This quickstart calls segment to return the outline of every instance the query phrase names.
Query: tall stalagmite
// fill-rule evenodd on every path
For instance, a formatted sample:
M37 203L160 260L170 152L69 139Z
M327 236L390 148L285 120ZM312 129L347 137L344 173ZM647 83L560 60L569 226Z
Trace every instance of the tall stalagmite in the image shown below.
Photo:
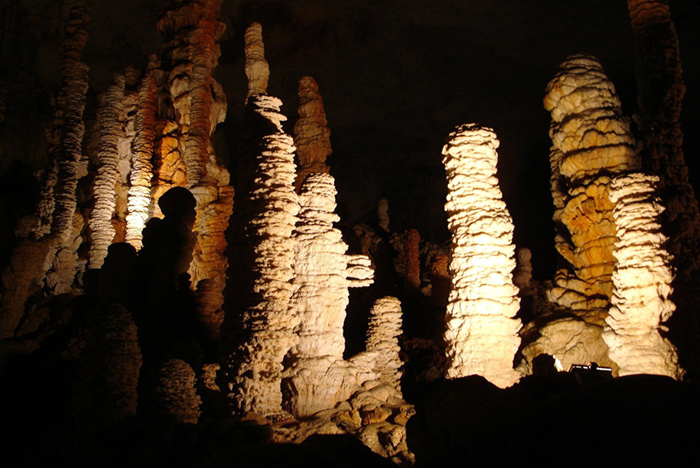
M98 155L100 163L94 183L93 190L95 202L90 216L89 225L92 232L92 242L90 246L89 261L90 268L101 268L109 247L113 241L115 234L115 230L112 224L112 218L116 207L115 192L115 187L119 173L119 145L124 136L124 122L125 118L123 105L125 80L124 75L117 75L105 94L100 96L100 109L98 113L98 122L100 133L99 151Z
M262 26L258 23L252 23L247 29L245 35L245 71L248 81L248 92L246 102L253 96L260 94L266 94L269 77L269 66L264 55L264 45L262 35Z
M617 263L612 278L615 287L603 337L610 349L610 357L619 367L619 375L640 374L666 375L677 379L681 377L683 372L679 366L675 347L658 333L665 328L660 324L669 319L676 307L669 299L672 289L671 284L673 276L670 266L670 256L664 248L666 238L661 232L659 216L663 209L656 194L657 177L634 173L614 178L610 187L610 199L615 205L613 213L618 235L614 253Z
M627 0L633 30L636 40L636 73L639 92L638 99L643 147L641 152L645 171L659 175L659 191L667 210L661 215L665 231L669 238L667 248L674 258L673 262L679 274L684 276L700 268L700 215L693 187L689 182L682 146L683 136L680 124L681 105L685 92L678 40L667 0Z
M295 168L293 138L284 132L281 123L286 119L280 112L281 100L271 96L256 94L248 99L245 117L251 133L260 132L252 136L244 156L254 166L250 191L246 193L247 205L240 209L248 219L236 227L244 230L238 236L245 245L237 246L242 256L236 268L244 268L249 276L244 280L249 291L244 291L237 302L245 301L241 317L228 316L233 323L234 347L224 366L235 410L243 414L251 411L273 419L283 417L281 383L284 357L299 340L293 329L299 325L298 316L291 306L294 248L296 242L292 235L299 209L298 197L294 189Z
M472 124L458 126L443 149L443 162L447 171L448 191L446 209L448 216L448 226L452 234L452 288L447 309L447 329L445 333L448 362L447 378L456 378L476 374L483 376L502 389L519 381L519 375L513 368L513 359L520 343L518 332L522 324L515 317L519 307L518 289L513 285L511 274L515 266L512 221L502 197L495 174L498 156L496 150L499 144L495 134L491 129Z
M399 356L400 350L398 338L402 332L402 315L401 302L395 297L387 296L376 300L370 312L370 317L367 335L366 347L367 353L375 353L375 362L374 369L382 383L387 384L399 391L401 390L402 362Z
M296 123L294 129L299 165L295 184L298 193L303 182L309 174L318 173L327 173L331 170L325 163L327 158L332 152L330 140L330 130L327 126L327 121L322 99L317 82L312 77L306 76L300 79L298 92L300 100L298 112L299 118Z
M307 416L324 409L333 408L335 404L348 398L357 387L357 383L348 366L343 360L345 345L343 329L349 297L348 287L368 286L373 281L373 270L369 267L370 261L367 257L345 255L348 247L342 238L342 233L332 225L340 219L334 212L336 207L335 199L336 191L333 177L324 173L316 173L308 176L302 186L299 198L300 207L299 218L295 229L294 274L292 304L299 317L298 334L299 340L292 353L296 359L292 376L286 383L285 407L296 416Z
M558 235L556 243L559 252L573 266L573 271L563 270L557 272L554 288L548 292L550 300L565 307L600 315L592 321L602 322L612 291L611 277L614 261L612 254L616 231L612 217L612 206L608 198L609 175L637 169L639 165L635 141L629 128L629 123L622 115L620 103L612 84L607 78L599 62L591 56L575 55L568 58L560 67L560 71L548 86L544 104L552 118L550 133L554 146L551 153L552 171L552 187L555 203L555 222L561 222L568 231L568 236ZM567 191L563 201L559 194Z

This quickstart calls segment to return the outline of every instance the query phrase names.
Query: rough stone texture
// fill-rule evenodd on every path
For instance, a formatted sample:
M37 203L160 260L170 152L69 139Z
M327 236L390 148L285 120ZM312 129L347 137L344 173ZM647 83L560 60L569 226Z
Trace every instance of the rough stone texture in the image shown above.
M458 126L443 149L443 162L447 172L448 192L445 208L448 215L448 226L452 234L452 260L450 266L452 277L452 288L447 309L447 329L444 336L447 346L448 365L447 378L457 378L475 374L483 376L499 387L508 387L520 379L513 367L513 359L520 343L517 333L521 326L520 320L514 319L519 307L518 289L513 285L511 273L514 267L513 223L504 202L495 176L496 172L498 139L492 130L473 124Z
M327 126L327 121L322 99L317 82L312 77L306 76L300 79L298 92L300 100L298 111L299 118L294 127L294 138L299 164L295 185L298 193L304 181L311 173L328 173L331 169L326 164L326 159L332 152L330 140L330 130Z
M294 189L295 168L293 139L283 131L281 123L285 118L280 112L281 100L271 96L256 94L248 99L246 118L254 131L263 132L258 142L246 149L253 153L244 155L255 165L250 192L246 196L248 203L246 210L250 220L243 226L247 252L243 252L242 265L251 277L244 281L252 288L242 300L246 300L241 317L230 317L234 321L235 347L223 366L228 378L230 395L236 410L243 414L251 411L273 419L283 414L281 384L284 357L299 340L293 329L299 325L299 318L291 305L294 249L296 241L292 236L299 209L298 197Z
M129 312L121 305L110 305L98 310L88 333L86 346L81 355L81 378L76 389L76 418L82 431L88 433L117 424L136 414L137 406L137 386L142 360L137 334L137 329Z
M266 94L269 77L269 65L265 59L264 50L264 45L262 35L262 26L258 23L252 23L247 29L245 35L245 71L248 81L248 92L246 101L257 94Z
M125 137L124 128L125 113L123 107L125 79L123 75L116 75L113 83L104 94L100 96L100 109L98 113L98 124L100 129L99 158L100 164L93 188L95 202L90 217L89 223L92 241L90 245L89 264L91 268L101 268L109 247L115 236L115 230L112 223L112 218L116 207L115 188L119 174L119 141Z
M665 232L669 237L667 248L674 258L673 262L679 274L684 276L700 268L700 215L693 187L689 182L682 146L683 136L680 124L681 105L685 92L685 85L683 81L678 39L667 1L655 0L627 0L632 27L636 40L636 74L639 93L638 100L640 111L639 123L642 136L642 155L645 171L655 174L660 178L658 188L666 210L662 215Z
M521 295L526 294L532 289L532 265L531 261L532 257L532 252L528 249L523 247L516 250L516 267L513 273L513 281L520 291Z
M550 161L552 168L551 187L555 208L554 220L559 231L555 242L558 250L571 265L573 270L563 269L558 271L555 277L555 287L547 292L550 300L562 306L581 311L597 324L601 326L612 290L611 276L614 262L612 254L615 237L615 229L611 214L612 206L608 197L609 174L617 174L636 169L640 166L635 141L629 128L629 123L622 115L619 99L612 84L607 78L600 64L594 57L580 54L569 57L560 67L560 71L548 85L544 105L552 117L550 133L554 146L550 154Z
M126 217L126 225L125 240L138 251L142 246L142 236L145 225L149 217L151 204L151 183L153 176L153 168L152 161L154 150L156 113L157 107L157 82L154 69L155 64L152 59L149 65L149 70L139 86L138 95L138 101L134 125L135 134L132 145L133 154L129 179L128 200L128 213Z
M371 310L367 334L366 349L367 353L376 353L374 368L380 381L394 388L399 392L401 391L402 362L399 356L400 350L398 339L402 332L402 314L401 303L397 298L388 296L378 299L374 304Z
M656 194L657 177L635 173L615 178L611 183L610 197L615 206L613 213L618 233L618 240L615 244L615 255L617 262L613 275L614 291L603 337L610 350L610 357L619 365L619 375L642 374L664 375L679 379L684 373L679 366L675 347L658 333L665 328L660 324L669 319L675 309L674 303L669 299L672 289L673 274L670 267L670 256L664 248L666 238L661 232L659 216L663 209Z
M156 411L161 415L176 423L183 423L196 424L201 413L200 409L201 399L195 390L196 377L192 367L184 361L179 359L170 359L163 363L156 379L155 390L155 399Z

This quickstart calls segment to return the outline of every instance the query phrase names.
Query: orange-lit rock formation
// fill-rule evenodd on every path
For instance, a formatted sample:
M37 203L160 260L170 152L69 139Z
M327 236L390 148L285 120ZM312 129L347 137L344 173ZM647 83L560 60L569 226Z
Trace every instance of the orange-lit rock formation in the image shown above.
M93 187L94 199L94 206L90 215L89 225L91 232L92 243L90 245L89 264L90 268L101 268L108 250L115 236L115 230L112 223L112 218L116 207L115 188L119 174L119 145L125 136L124 129L125 114L123 105L125 80L124 76L118 75L105 94L100 96L100 109L98 115L98 124L100 129L99 158L100 163Z
M639 123L642 136L642 155L645 171L659 175L658 188L666 209L662 216L665 231L669 238L667 248L674 257L673 262L679 274L684 276L700 268L700 216L697 199L689 180L682 147L683 135L680 124L681 105L686 89L683 81L678 39L667 0L627 0L632 27L636 40L636 74L639 93L638 98L640 113Z
M661 232L659 216L663 209L656 194L657 177L634 173L614 178L610 187L610 197L615 206L613 213L618 235L614 253L617 262L613 275L614 291L603 337L610 349L610 357L619 367L619 375L644 374L666 375L678 379L684 373L679 366L675 347L659 333L665 328L661 324L669 319L676 307L669 299L672 289L673 274L670 267L670 256L664 248L666 238Z
M200 409L201 399L196 392L195 385L196 379L195 374L191 366L181 359L168 359L161 367L156 378L155 390L155 399L156 411L162 416L174 423L183 423L196 424L201 413Z
M330 130L327 126L327 121L322 98L319 92L319 87L317 83L312 77L307 76L300 79L298 92L300 100L298 111L299 117L294 127L294 139L299 161L299 166L295 183L298 193L303 182L309 174L318 173L327 173L331 170L325 163L327 158L332 152L330 140Z
M443 162L446 169L448 185L447 203L448 225L452 235L452 288L447 309L447 329L445 333L448 361L447 378L456 378L475 374L481 375L499 387L507 387L519 381L519 375L513 368L513 359L520 343L518 332L522 324L515 317L519 307L518 290L513 284L511 274L514 266L513 224L505 204L496 178L497 150L499 143L494 132L490 129L473 124L458 126L443 149Z
M228 376L230 395L236 410L244 414L249 411L274 419L282 414L282 402L281 383L284 359L291 348L297 344L298 338L294 331L299 322L298 316L291 306L294 248L296 242L292 236L299 209L298 198L294 188L295 168L293 138L284 132L281 123L286 119L280 112L281 100L271 96L257 94L249 98L245 117L256 130L264 132L257 144L251 142L246 155L254 165L251 188L246 197L248 204L245 209L250 219L243 228L246 233L241 237L247 244L240 267L248 269L250 291L246 291L246 304L241 317L230 317L239 323L233 333L237 335L235 348L228 358L224 369Z
M258 23L252 23L247 29L245 35L245 71L248 81L248 92L246 100L258 94L266 94L269 77L269 65L265 59L264 50L264 45L262 35L262 26Z
M343 359L345 344L343 329L349 297L348 287L367 286L372 283L373 271L368 264L370 259L346 255L348 247L342 239L342 233L332 225L340 219L335 213L335 199L336 191L333 177L324 173L316 173L308 176L303 184L299 200L300 205L299 218L295 229L294 272L292 303L299 318L299 324L296 331L299 341L292 353L296 359L291 378L286 380L285 407L296 416L307 416L322 410L334 407L336 403L346 400L358 386L354 373Z

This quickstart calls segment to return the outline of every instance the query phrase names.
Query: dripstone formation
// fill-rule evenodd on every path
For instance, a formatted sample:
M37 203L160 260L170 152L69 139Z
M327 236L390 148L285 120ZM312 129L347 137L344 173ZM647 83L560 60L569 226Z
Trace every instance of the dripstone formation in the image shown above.
M452 234L452 260L450 264L452 287L447 308L447 328L445 335L449 365L446 377L454 378L477 374L485 377L499 387L508 387L517 382L520 376L513 368L513 359L520 343L518 332L522 324L515 317L519 307L518 289L513 285L512 272L515 266L512 223L495 176L496 172L498 140L491 129L468 123L456 129L443 149L443 160L446 170L449 190L445 207L448 214L448 225Z

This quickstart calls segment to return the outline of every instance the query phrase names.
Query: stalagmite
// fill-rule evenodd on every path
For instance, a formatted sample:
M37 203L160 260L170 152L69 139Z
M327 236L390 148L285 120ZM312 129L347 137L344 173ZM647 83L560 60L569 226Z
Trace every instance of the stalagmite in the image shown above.
M330 140L330 130L327 126L327 121L322 99L317 82L311 77L307 76L301 78L299 82L299 91L300 105L298 110L299 118L294 126L295 142L299 163L295 185L298 193L303 182L309 174L318 173L327 173L331 170L326 164L326 159L332 152Z
M186 362L180 359L168 359L161 367L156 379L155 390L155 399L156 411L162 416L175 423L183 423L196 424L201 413L200 408L201 400L195 389L196 376L191 366Z
M532 255L530 250L526 248L518 248L516 252L516 267L513 273L513 281L520 291L521 295L529 293L532 287L532 262L531 264Z
M248 92L246 102L253 96L260 94L266 94L269 77L269 66L264 55L264 45L262 37L262 26L258 23L252 23L247 29L245 35L245 71L248 81Z
M397 298L388 296L379 299L375 302L371 310L366 345L367 352L376 354L375 369L381 381L400 391L401 372L402 362L399 357L400 349L398 338L401 334L402 316L401 303Z
M682 147L683 135L680 124L681 105L685 93L678 39L672 19L668 2L660 0L627 0L632 27L636 40L636 73L639 92L638 99L643 147L641 152L645 170L660 177L658 188L666 209L662 216L665 232L670 236L667 246L680 275L684 276L700 268L700 217L697 199L690 183Z
M135 133L132 145L133 155L129 180L130 184L128 192L128 213L126 217L126 225L125 240L138 250L142 247L142 233L149 216L149 211L151 204L151 185L153 170L151 162L154 150L156 113L157 107L157 83L153 67L147 73L140 85L138 93L138 102L134 126ZM152 60L148 68L156 66Z
M612 206L608 197L609 175L639 169L639 161L635 142L626 119L622 115L619 100L612 84L607 78L599 62L591 56L575 55L568 58L560 67L560 71L548 85L544 105L551 114L552 120L550 135L554 144L550 157L552 168L552 190L555 206L554 223L562 223L569 232L557 234L556 248L573 267L573 271L561 270L556 275L554 288L548 292L550 300L570 309L586 311L594 322L602 324L612 289L611 277L614 261L612 254L615 238L615 229L611 214Z
M119 160L119 141L124 138L124 121L125 117L123 105L125 80L124 76L118 75L105 94L100 97L100 108L98 116L98 124L100 128L99 158L100 164L93 188L95 203L90 216L89 225L92 232L92 242L90 246L89 263L91 268L101 268L109 247L115 237L115 230L112 224L112 218L116 207L115 194L115 186L119 172L118 168Z
M456 378L476 374L481 375L499 387L507 387L519 381L519 376L513 368L513 359L520 343L518 334L521 324L515 317L519 307L518 292L512 281L511 273L515 266L512 221L502 197L496 177L497 149L499 143L494 132L490 129L473 124L458 126L443 149L443 162L447 171L448 191L446 209L448 216L448 225L452 235L453 256L450 268L452 275L452 288L447 309L447 328L445 336L449 364L447 378Z
M603 337L610 349L610 356L619 367L619 375L642 374L666 375L678 379L684 373L679 366L675 347L658 333L665 328L661 323L669 319L676 307L669 298L672 291L671 283L673 276L670 266L670 256L664 248L666 238L661 232L659 216L663 209L656 195L657 177L634 173L614 178L610 188L610 197L615 206L613 213L618 233L618 240L615 244L615 255L617 262L613 275L614 291Z
M249 270L251 277L246 280L251 290L240 300L247 300L240 318L230 317L239 322L234 331L237 342L224 367L229 379L230 396L237 411L243 414L251 411L272 419L283 417L281 385L284 357L299 339L293 331L300 321L290 304L292 294L293 262L295 241L292 236L299 209L298 198L294 188L295 168L293 139L283 131L281 123L285 118L280 112L281 100L271 96L257 94L249 99L246 110L246 120L259 132L265 132L257 143L251 142L246 155L254 164L255 168L245 210L250 219L241 226L245 231L246 244L241 267Z
M332 225L340 219L335 213L335 199L336 191L333 177L324 173L316 173L308 176L302 186L299 198L300 210L294 236L296 243L294 251L294 274L292 304L299 317L297 332L299 340L292 353L297 362L292 370L293 376L286 381L285 407L296 416L307 416L324 409L332 408L337 403L346 399L358 388L358 384L347 364L343 360L345 345L343 329L349 297L348 287L365 286L372 282L373 270L368 267L369 259L363 256L346 256L348 247L342 239L342 233Z

